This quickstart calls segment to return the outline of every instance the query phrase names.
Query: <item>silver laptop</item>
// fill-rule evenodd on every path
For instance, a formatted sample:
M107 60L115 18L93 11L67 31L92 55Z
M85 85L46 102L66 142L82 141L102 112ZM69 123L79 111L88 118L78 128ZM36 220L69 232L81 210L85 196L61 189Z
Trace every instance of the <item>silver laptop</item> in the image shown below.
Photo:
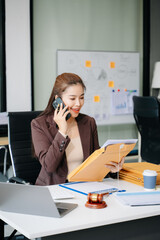
M12 183L2 183L1 181L0 186L0 210L3 211L18 213L26 214L43 216L59 218L65 215L78 206L77 204L60 202L54 202L49 190L47 187L43 186L24 185Z

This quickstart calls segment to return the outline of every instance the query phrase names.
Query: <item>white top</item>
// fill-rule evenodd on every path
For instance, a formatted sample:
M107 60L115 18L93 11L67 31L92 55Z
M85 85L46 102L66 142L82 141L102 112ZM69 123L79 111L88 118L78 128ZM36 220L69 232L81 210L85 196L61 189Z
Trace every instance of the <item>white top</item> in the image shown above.
M157 176L157 172L153 170L144 170L143 175L146 176Z
M66 154L68 166L68 174L77 167L83 162L83 153L82 146L80 138L80 136L79 136L75 138L72 138L69 144L66 149Z

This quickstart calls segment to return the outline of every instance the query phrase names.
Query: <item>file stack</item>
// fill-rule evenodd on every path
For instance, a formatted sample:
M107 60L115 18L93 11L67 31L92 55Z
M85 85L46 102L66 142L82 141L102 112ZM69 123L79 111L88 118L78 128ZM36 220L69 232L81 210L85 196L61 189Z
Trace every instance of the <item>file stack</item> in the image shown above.
M140 162L136 163L126 163L124 164L122 169L119 173L120 180L121 179L132 183L143 186L144 185L143 178L143 171L147 169L156 171L158 175L157 176L157 180L156 184L159 185L160 185L160 165L152 164L154 163L143 162Z

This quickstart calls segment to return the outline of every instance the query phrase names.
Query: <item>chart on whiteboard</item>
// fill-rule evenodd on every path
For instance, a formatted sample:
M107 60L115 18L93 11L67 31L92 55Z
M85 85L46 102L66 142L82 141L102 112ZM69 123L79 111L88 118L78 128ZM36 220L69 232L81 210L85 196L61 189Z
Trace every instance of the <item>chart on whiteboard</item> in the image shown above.
M95 118L98 125L118 124L129 123L134 122L133 115L133 102L132 97L135 95L139 95L139 53L131 52L105 52L91 51L57 50L57 75L65 72L69 72L77 74L81 77L84 82L86 86L85 99L85 103L81 111L81 112L89 115Z

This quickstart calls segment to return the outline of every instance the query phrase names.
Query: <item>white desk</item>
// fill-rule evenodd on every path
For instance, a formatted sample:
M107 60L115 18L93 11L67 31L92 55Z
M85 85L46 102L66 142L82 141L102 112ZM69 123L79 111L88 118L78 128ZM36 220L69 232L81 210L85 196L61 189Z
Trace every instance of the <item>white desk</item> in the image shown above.
M102 236L96 236L99 230L101 235L106 234L107 240L109 235L109 234L113 236L115 233L115 240L117 235L119 239L124 239L123 237L120 237L121 234L126 234L127 230L130 231L130 235L133 236L140 233L135 231L140 231L141 220L139 222L138 219L146 221L146 219L150 221L144 223L146 228L143 229L143 231L158 231L157 235L160 240L160 236L159 223L157 227L157 225L160 221L160 205L156 206L134 207L124 206L117 201L113 195L111 195L105 199L108 207L103 209L90 209L85 207L86 200L86 196L75 192L75 198L71 199L65 200L67 202L78 203L78 207L67 215L60 219L47 217L43 217L20 214L5 212L0 211L0 217L3 221L11 226L30 239L47 236L56 235L56 239L70 239L65 235L69 234L69 237L76 239L87 239L87 234L89 234L89 239L97 239ZM125 189L128 191L141 191L144 189L142 187L120 180L119 184L120 184L121 189ZM107 179L108 183L117 186L117 180ZM55 190L59 186L50 186ZM149 225L153 223L153 228ZM144 239L143 237L135 239ZM147 218L149 217L153 217L158 216L154 218ZM134 223L132 228L131 224ZM129 224L128 228L126 224ZM107 232L105 234L105 228ZM91 234L93 234L92 238L91 238ZM131 239L129 237L125 239L127 239ZM152 239L157 239L153 237ZM147 223L149 227L147 227ZM120 231L117 229L121 229ZM78 236L78 238L74 238ZM38 198L37 203L38 205ZM136 229L140 228L139 230Z

